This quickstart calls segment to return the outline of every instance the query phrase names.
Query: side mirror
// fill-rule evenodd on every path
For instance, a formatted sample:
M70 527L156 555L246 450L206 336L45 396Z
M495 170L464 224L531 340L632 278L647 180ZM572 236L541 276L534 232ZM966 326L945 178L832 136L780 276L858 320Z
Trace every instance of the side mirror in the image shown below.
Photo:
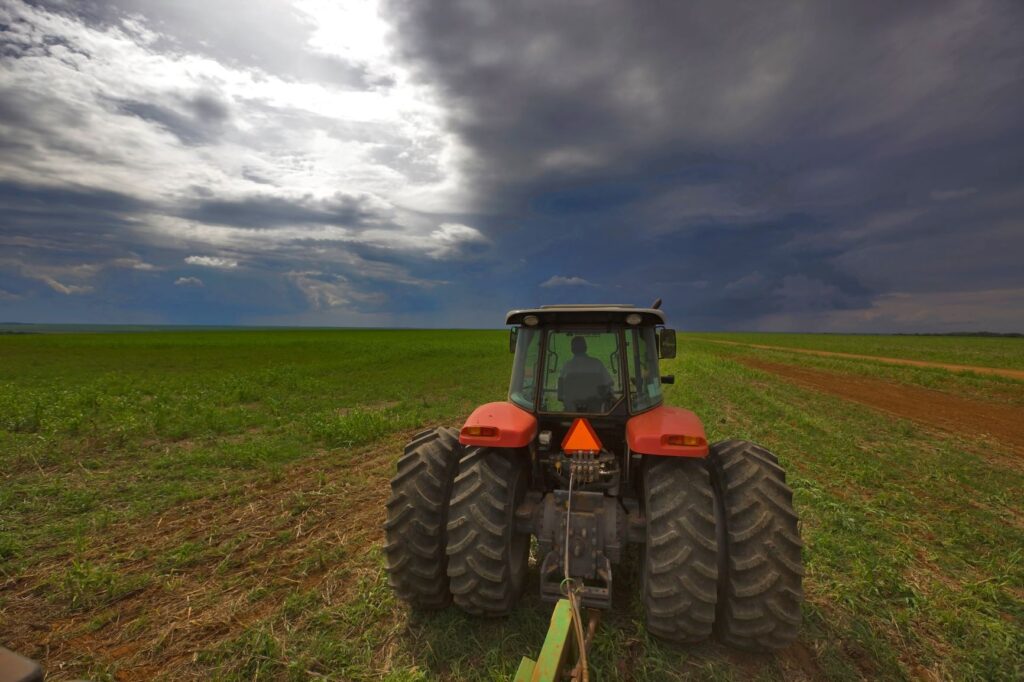
M519 328L514 326L510 331L509 346L509 351L514 354L516 349L517 340Z
M664 375L660 377L660 384L675 384L675 379L674 375Z
M662 328L658 334L658 346L659 358L666 359L671 359L676 357L676 334L674 329Z

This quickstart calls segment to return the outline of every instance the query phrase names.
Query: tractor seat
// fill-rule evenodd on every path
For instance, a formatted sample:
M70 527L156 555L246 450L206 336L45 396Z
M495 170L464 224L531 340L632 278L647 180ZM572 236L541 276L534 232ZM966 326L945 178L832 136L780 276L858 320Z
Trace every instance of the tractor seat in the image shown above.
M605 377L601 373L595 372L573 372L560 379L559 384L558 396L565 407L566 411L580 413L591 413L604 412L606 404L610 394L610 388L605 381Z

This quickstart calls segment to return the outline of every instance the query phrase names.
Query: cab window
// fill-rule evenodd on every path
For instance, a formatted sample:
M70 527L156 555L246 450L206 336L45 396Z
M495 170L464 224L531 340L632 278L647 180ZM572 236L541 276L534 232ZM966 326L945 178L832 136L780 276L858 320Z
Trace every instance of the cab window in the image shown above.
M658 404L662 401L661 383L657 368L657 349L655 337L655 331L653 327L627 329L625 333L626 344L626 361L629 368L629 395L633 413L643 411Z
M551 331L547 332L545 365L543 373L543 386L540 411L547 412L606 414L623 398L623 385L620 369L620 337L617 332L603 331L574 330L570 331Z
M535 406L535 393L541 334L538 330L526 327L520 327L517 338L509 396L512 402L532 412Z

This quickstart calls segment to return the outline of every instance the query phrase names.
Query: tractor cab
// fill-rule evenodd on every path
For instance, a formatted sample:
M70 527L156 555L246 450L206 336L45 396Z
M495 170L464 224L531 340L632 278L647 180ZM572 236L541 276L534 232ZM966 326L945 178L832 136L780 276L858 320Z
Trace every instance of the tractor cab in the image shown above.
M512 403L527 411L560 419L570 416L615 417L621 419L650 410L662 403L661 383L671 383L671 378L659 375L658 357L671 358L675 355L675 331L665 328L661 310L621 305L562 305L510 311L505 322L511 325L510 350L515 353L509 396Z
M621 459L627 449L626 427L632 417L654 410L663 404L662 383L672 383L674 377L660 375L659 358L673 358L675 354L675 331L664 327L664 315L659 309L607 304L603 305L561 305L509 311L505 322L513 326L510 333L510 350L515 354L509 392L509 403L532 414L536 420L537 450L542 453L557 449L577 419L586 419L604 449Z

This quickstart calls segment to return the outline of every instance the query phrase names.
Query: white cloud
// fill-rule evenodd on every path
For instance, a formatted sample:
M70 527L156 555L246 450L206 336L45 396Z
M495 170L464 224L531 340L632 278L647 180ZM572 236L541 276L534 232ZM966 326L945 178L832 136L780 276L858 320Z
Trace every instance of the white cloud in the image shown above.
M455 223L443 223L437 229L430 233L427 253L432 257L438 259L461 255L465 246L472 244L485 244L488 240L480 231L475 228L466 225Z
M85 285L64 284L49 276L42 276L38 278L53 290L64 295L72 295L89 293L93 291L93 287Z
M196 277L179 277L174 283L175 286L196 287L203 287L204 285L203 281Z
M11 292L5 291L7 290L0 289L0 300L9 300L7 301L17 300L21 298L20 296Z
M226 269L236 268L239 262L235 259L212 256L188 256L183 260L188 264L204 267L208 267Z
M142 271L154 271L159 269L154 265L136 258L119 258L110 262L108 266L131 269Z
M344 277L316 271L297 271L287 273L286 277L301 291L315 310L320 310L345 306L355 303L370 304L379 304L384 302L385 298L383 294L361 292L354 288Z
M540 287L556 287L573 286L596 287L597 285L583 278L576 276L567 276L555 275L539 285Z
M306 3L302 9L321 34L334 12L359 15L363 40L350 42L348 34L318 36L315 51L333 43L346 46L346 59L372 63L395 84L387 88L355 90L327 82L287 80L253 68L244 68L187 51L157 51L153 46L170 37L153 32L142 17L107 29L91 28L73 18L22 5L0 10L0 22L11 26L12 41L32 46L29 57L9 62L1 83L33 101L38 120L29 129L38 150L45 150L26 163L2 163L2 173L51 182L55 177L156 200L167 199L199 185L223 195L272 186L326 197L342 185L385 196L405 191L414 168L434 167L434 176L453 170L436 168L447 143L439 108L426 88L412 83L399 64L389 61L380 19L373 21L375 7L358 2L332 9L333 3ZM169 120L194 126L202 123L192 105L197 97L215 91L222 107L230 113L215 137L184 145ZM203 10L183 10L196 21L204 21ZM295 45L293 58L306 54L310 46ZM246 178L245 171L258 171L262 184ZM46 47L54 37L68 46Z
M447 258L461 254L466 245L485 240L474 228L449 229L424 214L465 210L467 197L459 168L460 144L444 125L443 109L433 87L415 80L395 55L376 2L297 0L273 10L258 6L247 12L242 26L273 37L274 62L232 58L251 37L219 45L176 35L192 25L223 30L231 9L186 2L173 12L154 7L125 20L105 15L111 22L90 24L69 12L60 13L18 2L0 4L0 24L11 28L4 36L19 58L6 60L0 78L7 117L2 133L22 141L25 152L0 158L0 181L114 192L151 206L135 211L130 239L198 250L231 240L241 260L252 249L268 255L303 240L355 242L405 250L413 258ZM388 224L379 226L388 238L306 220L267 231L211 224L177 218L200 197L232 202L259 195L290 202L331 200L340 188L366 199L367 210ZM362 89L320 72L311 78L293 78L281 70L291 65L332 63L364 70L374 85ZM311 29L304 40L279 39L274 17L282 13ZM191 265L226 268L233 259L196 258ZM109 265L148 271L156 265L125 262ZM189 223L187 240L182 239L182 223Z
M23 277L41 282L53 290L64 295L74 295L90 293L95 289L89 283L97 273L104 269L102 265L87 263L69 265L37 264L21 262L11 259L0 260L0 270L7 268Z

